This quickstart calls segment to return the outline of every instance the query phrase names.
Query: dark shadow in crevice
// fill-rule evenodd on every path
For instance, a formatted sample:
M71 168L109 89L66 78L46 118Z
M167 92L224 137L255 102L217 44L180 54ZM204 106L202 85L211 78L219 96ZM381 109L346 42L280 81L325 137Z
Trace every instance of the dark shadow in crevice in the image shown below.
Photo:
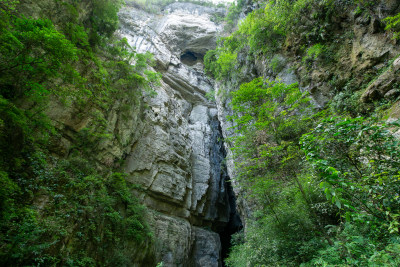
M222 266L226 266L224 261L228 256L230 251L231 245L231 241L232 235L240 231L243 227L242 222L236 208L236 198L234 193L232 187L231 183L229 181L225 181L228 195L229 199L230 211L229 220L225 227L220 231L218 233L220 237L221 245L221 256Z
M211 230L219 234L221 245L220 258L219 258L221 266L226 266L224 262L230 252L232 235L240 231L243 227L237 208L235 194L232 187L228 173L226 162L227 154L225 148L221 125L218 119L217 114L209 122L212 130L210 158L211 166L211 172L214 183L210 182L210 187L217 192L219 192L217 197L210 200L213 204L212 209L207 214L209 218L213 219ZM218 181L218 185L214 184Z
M181 55L180 59L183 64L190 66L192 66L198 63L199 62L203 62L203 55L190 51L186 51Z
M225 209L225 213L220 211L220 214L224 214L225 222L228 218L228 222L219 226L216 230L220 237L221 245L221 260L222 266L226 266L224 261L228 256L230 251L232 235L240 231L243 227L242 222L237 209L236 198L235 194L232 187L228 173L227 168L225 161L227 156L222 135L222 129L220 124L218 119L213 126L218 129L218 133L216 142L218 148L220 171L221 184L221 188L224 188L224 200L218 202L223 205L219 206L219 209Z

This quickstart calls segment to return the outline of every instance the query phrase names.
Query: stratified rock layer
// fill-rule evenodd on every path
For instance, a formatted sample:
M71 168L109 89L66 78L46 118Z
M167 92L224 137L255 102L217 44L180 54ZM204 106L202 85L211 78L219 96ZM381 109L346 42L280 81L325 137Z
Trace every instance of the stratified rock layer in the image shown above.
M143 203L152 210L150 220L155 233L155 252L158 262L163 262L165 266L221 266L220 256L221 244L218 234L212 231L229 221L230 207L222 165L223 155L218 154L222 145L216 106L205 98L205 94L214 88L213 82L206 77L203 72L202 58L206 52L216 47L216 37L219 27L209 19L212 14L221 10L189 4L176 3L165 7L165 15L153 15L138 9L129 4L120 12L121 26L120 34L139 52L150 52L154 54L157 63L155 69L163 74L161 84L154 89L158 94L154 97L145 99L148 106L136 128L140 131L126 155L124 170L129 174L128 179L132 183L141 185L142 189L136 193Z

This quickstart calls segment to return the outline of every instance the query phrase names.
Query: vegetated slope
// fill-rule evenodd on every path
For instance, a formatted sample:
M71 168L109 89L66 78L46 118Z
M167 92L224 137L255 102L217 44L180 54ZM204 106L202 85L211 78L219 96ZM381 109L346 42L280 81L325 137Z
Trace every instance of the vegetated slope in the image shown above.
M247 16L229 36L221 39L216 50L209 51L205 58L206 68L219 82L216 98L221 112L228 117L223 126L235 164L235 181L241 192L239 199L245 199L251 209L246 219L246 232L236 235L227 264L231 266L397 266L400 262L399 220L400 216L399 134L399 71L400 67L398 38L399 4L395 1L294 0L257 1L257 8ZM234 7L231 12L238 12Z
M24 1L2 0L0 4L0 115L0 264L4 266L48 266L52 265L79 266L109 265L128 266L151 259L151 252L145 249L152 241L152 235L145 220L145 209L131 194L132 186L125 182L124 174L116 172L123 157L123 148L112 154L103 151L112 142L121 147L134 137L134 132L121 131L114 125L106 125L106 118L115 115L115 120L144 108L141 103L142 93L151 94L150 84L158 82L159 74L147 70L152 61L150 54L138 54L123 40L116 39L113 35L118 26L118 11L123 1L107 0ZM125 118L125 124L134 126L136 118ZM114 110L120 111L116 117Z

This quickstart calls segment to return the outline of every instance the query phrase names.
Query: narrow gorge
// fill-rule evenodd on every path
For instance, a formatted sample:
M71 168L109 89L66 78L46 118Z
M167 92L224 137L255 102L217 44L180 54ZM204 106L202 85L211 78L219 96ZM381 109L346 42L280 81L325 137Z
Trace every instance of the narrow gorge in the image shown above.
M400 260L400 2L396 0L214 0L0 0L0 266L139 266L147 267L350 266L400 266Z

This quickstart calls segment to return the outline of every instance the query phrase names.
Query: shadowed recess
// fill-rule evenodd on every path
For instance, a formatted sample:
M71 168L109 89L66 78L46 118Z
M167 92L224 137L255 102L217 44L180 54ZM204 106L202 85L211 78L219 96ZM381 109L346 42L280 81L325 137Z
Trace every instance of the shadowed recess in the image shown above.
M180 58L182 63L189 66L192 66L199 62L203 62L203 55L191 51L187 51L183 53Z

